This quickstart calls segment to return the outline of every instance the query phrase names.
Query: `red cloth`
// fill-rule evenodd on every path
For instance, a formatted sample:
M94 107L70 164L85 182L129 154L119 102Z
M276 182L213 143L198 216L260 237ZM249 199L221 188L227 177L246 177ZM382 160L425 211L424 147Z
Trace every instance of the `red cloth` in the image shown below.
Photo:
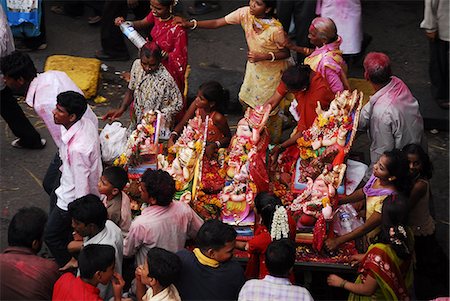
M162 61L162 63L175 80L182 94L184 93L185 79L185 74L187 66L187 36L186 29L174 23L173 19L166 21L162 21L158 18L154 16L152 12L147 15L146 20L153 26L150 32L150 35L152 39L163 51L167 53L168 57Z
M263 129L260 136L260 139L257 144L257 150L255 154L249 158L249 173L253 182L255 183L258 193L265 192L269 191L269 178L266 166L266 152L269 142L269 135L266 129Z
M308 90L304 91L299 91L293 92L298 104L297 111L300 118L297 125L297 131L303 131L311 127L317 115L315 111L317 106L317 101L319 101L323 110L328 109L330 103L334 98L334 94L331 90L326 80L317 71L312 78ZM277 88L277 92L284 97L288 93L286 85L281 81Z
M98 301L102 300L99 295L99 289L96 287L83 281L80 277L76 277L71 273L67 273L62 276L59 279L55 284L53 292L53 296L52 300L68 300Z
M250 255L250 257L246 268L245 275L247 279L252 279L256 278L261 279L265 277L268 273L267 268L265 264L265 253L268 246L271 243L272 239L268 230L266 226L262 225L257 225L255 229L255 233L252 239L248 241L248 250L247 250Z
M8 247L0 256L0 300L47 300L51 299L53 286L60 274L57 265L54 261L36 256L31 249L19 247Z

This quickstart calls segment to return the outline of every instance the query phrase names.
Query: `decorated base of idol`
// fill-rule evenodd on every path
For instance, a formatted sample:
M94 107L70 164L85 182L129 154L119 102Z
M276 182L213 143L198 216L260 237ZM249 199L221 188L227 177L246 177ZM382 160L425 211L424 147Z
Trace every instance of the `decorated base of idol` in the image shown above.
M237 125L237 129L227 149L220 149L214 158L207 158L204 153L208 137L208 117L204 120L197 116L190 120L173 146L163 155L157 142L158 114L148 113L130 138L125 158L131 178L142 174L146 168L160 168L172 175L176 183L176 200L186 202L204 219L219 219L239 229L238 235L252 235L252 231L255 222L254 203L255 196L260 192L272 191L282 199L283 203L295 220L297 225L298 260L338 263L346 261L348 256L357 252L353 243L343 244L338 251L332 254L326 252L323 247L325 239L336 235L333 228L333 219L338 206L337 196L345 192L346 158L354 138L362 102L362 93L345 91L337 94L327 110L323 110L319 104L316 110L318 116L311 127L303 132L296 145L284 151L279 157L276 172L269 174L266 159L269 147L269 137L266 126L271 106L249 108Z

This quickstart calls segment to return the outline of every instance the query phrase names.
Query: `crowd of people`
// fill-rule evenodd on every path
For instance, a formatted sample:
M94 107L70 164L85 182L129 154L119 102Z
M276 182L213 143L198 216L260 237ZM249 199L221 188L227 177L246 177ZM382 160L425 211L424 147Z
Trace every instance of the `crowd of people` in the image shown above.
M26 102L44 122L58 150L48 168L42 185L50 198L49 214L36 207L21 208L13 217L8 228L8 247L0 256L1 300L123 300L314 300L308 290L296 284L293 270L296 257L295 237L296 223L279 198L268 192L259 192L254 201L255 225L253 237L247 241L238 240L234 227L215 219L204 221L188 204L174 200L176 187L174 178L166 171L147 169L139 181L140 198L144 205L139 216L132 218L129 196L124 192L129 174L121 167L106 167L101 156L97 117L88 104L82 92L64 72L52 71L38 73L29 55L14 49L13 39L0 6L2 17L0 52L2 115L17 138L10 144L19 148L42 149L47 143L33 127L17 103L14 94L24 94ZM151 27L148 40L132 65L128 87L120 107L107 112L102 119L115 120L129 109L132 117L128 133L134 130L148 111L159 110L164 118L161 136L171 147L189 120L197 116L209 122L205 156L212 159L220 148L229 146L232 134L222 107L228 96L222 84L212 81L202 83L192 103L188 106L185 90L186 83L188 40L186 29L207 28L212 29L234 24L242 25L248 47L246 69L239 96L243 108L269 107L271 112L267 124L273 148L268 153L267 167L276 170L279 156L298 152L296 142L302 132L311 126L318 114L317 105L326 110L337 93L350 89L347 74L346 56L361 53L362 37L360 19L351 24L344 22L348 15L361 15L359 1L345 1L346 13L338 14L332 9L333 1L319 1L316 12L315 1L250 0L249 4L218 19L200 21L174 16L175 0L150 0L148 15L140 16L131 25L142 30ZM357 126L359 130L368 132L370 139L370 165L362 188L340 199L338 203L361 203L364 208L364 224L348 234L325 240L325 248L330 253L347 241L363 238L366 253L352 256L349 260L359 263L358 277L354 283L334 274L327 276L328 285L349 290L349 299L395 300L430 299L448 295L448 259L436 241L430 182L432 171L418 102L404 82L393 74L389 57L382 52L370 52L364 58L364 76L375 92L362 109ZM127 18L127 2L105 0L102 15L102 50L95 55L102 60L129 59L122 35L116 39L118 28ZM281 142L282 122L280 112L288 94L295 95L289 109L297 124L290 138ZM189 10L194 16L218 8L218 3L197 1ZM250 256L245 270L233 257L236 249L246 252ZM289 39L289 23L285 19L293 14L296 28L295 41ZM44 242L51 255L51 260L37 256ZM448 99L448 71L447 67L447 95L437 94L441 104ZM134 276L124 275L131 265ZM291 59L291 53L297 53L297 62Z

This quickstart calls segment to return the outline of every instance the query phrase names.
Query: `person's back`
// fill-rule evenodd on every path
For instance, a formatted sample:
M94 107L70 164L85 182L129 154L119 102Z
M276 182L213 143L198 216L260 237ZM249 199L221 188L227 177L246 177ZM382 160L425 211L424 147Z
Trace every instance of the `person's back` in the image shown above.
M41 209L34 207L20 209L18 213L13 217L8 230L8 240L9 246L0 256L0 300L47 300L51 299L53 285L59 276L58 265L53 261L36 256L36 252L40 249L43 231L47 220L46 214Z
M242 301L259 300L285 300L283 301L313 300L308 290L300 286L292 285L288 278L288 274L291 272L295 262L295 256L296 252L294 243L288 239L282 239L271 242L266 251L266 263L269 274L262 279L258 280L255 279L247 281L240 291L238 300Z
M232 257L235 244L236 232L232 227L224 224L217 220L208 220L200 229L197 235L198 247L192 252L185 250L181 250L177 254L181 260L182 268L180 276L178 280L175 284L180 294L182 300L236 300L238 293L245 281L244 276L244 272L239 263L231 259Z

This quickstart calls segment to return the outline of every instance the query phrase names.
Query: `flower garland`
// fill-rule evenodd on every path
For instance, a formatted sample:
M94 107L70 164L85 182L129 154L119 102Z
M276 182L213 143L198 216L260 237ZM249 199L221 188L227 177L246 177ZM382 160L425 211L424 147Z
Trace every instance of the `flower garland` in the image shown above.
M289 229L287 212L284 206L278 206L275 212L274 213L273 219L271 227L271 236L273 240L278 240L282 238L288 238L289 233Z

